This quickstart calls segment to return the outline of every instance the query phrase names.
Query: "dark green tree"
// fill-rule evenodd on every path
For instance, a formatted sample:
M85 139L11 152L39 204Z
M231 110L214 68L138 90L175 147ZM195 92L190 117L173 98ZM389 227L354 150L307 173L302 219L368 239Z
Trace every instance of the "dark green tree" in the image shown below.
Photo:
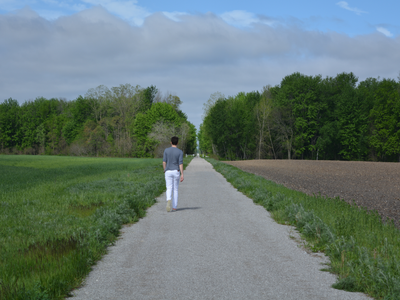
M156 88L157 87L152 85L143 90L143 97L142 102L140 106L140 112L144 113L145 112L150 109L154 101L155 97L158 92L158 89Z
M383 160L395 160L400 161L400 95L398 91L398 84L396 81L389 79L383 79L380 83L375 93L375 102L370 114L373 124L372 136L370 138L370 142L379 157Z
M281 109L286 110L291 110L293 113L286 113L287 116L293 116L294 120L294 146L296 155L303 157L308 152L314 153L317 149L317 141L319 137L319 129L322 125L322 118L326 108L326 103L321 100L320 90L321 76L307 76L297 72L285 77L282 81L279 87L273 90L276 105Z
M138 113L138 114L133 124L132 132L137 145L134 155L137 157L150 157L153 155L154 147L156 146L157 142L150 138L148 136L152 129L152 126L158 121L163 121L179 126L185 121L177 112L173 106L167 103L158 102L152 105L150 109L145 113Z
M92 119L94 116L92 108L89 100L80 96L76 100L72 101L68 104L67 110L68 110L67 114L70 115L68 122L66 122L62 130L64 138L68 144L71 144L79 135L83 133L83 124L88 120Z
M338 130L337 135L337 139L341 147L339 154L342 159L349 160L363 160L368 153L367 148L368 138L367 140L368 126L369 121L368 118L370 108L365 102L362 93L358 93L356 86L358 79L353 73L344 73L336 75L335 82L337 86L338 92L335 98L336 106L335 114L336 116Z
M220 98L216 102L208 111L208 115L204 119L204 127L206 131L211 139L211 144L215 145L217 154L230 160L254 158L257 145L256 136L257 131L256 122L256 117L254 113L254 108L260 100L261 96L259 92L252 92L247 94L240 93L234 97L230 97L227 99Z
M19 122L18 124L19 111L20 107L17 100L10 98L3 102L0 106L0 143L2 151L7 148L11 148L16 147L19 143L18 128Z

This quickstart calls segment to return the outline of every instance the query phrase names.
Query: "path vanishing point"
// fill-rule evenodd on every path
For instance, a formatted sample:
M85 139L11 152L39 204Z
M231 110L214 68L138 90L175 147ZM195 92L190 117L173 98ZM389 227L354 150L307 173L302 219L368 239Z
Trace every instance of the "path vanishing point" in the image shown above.
M186 169L184 182L180 184L178 212L166 212L165 193L159 197L156 204L148 209L147 216L134 225L123 227L120 238L114 246L109 247L109 252L94 267L82 287L74 291L72 300L85 299L114 299L118 300L145 299L275 299L371 299L364 295L337 290L330 287L336 280L335 275L321 271L327 258L306 253L291 236L297 235L291 227L277 224L263 207L258 205L231 186L222 175L216 172L208 162L200 158L194 158Z

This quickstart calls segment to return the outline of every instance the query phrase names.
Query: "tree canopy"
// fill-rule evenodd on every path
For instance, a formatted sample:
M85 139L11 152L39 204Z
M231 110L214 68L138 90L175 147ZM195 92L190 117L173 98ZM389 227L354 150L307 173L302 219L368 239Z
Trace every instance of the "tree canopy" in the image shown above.
M80 96L72 101L54 98L48 99L41 97L32 101L28 101L20 105L17 100L10 98L0 104L0 153L9 153L71 155L85 155L131 157L150 157L159 156L158 148L165 145L165 137L154 135L154 131L164 132L169 140L172 135L177 135L180 139L179 145L187 153L194 153L196 146L196 130L179 107L182 102L178 96L167 93L163 97L155 86L144 88L127 84L123 84L110 89L102 85L89 89L85 96ZM174 131L168 130L171 124L174 124Z
M283 78L280 84L274 87L266 86L262 92L240 93L233 97L219 97L215 101L214 93L204 107L204 115L198 136L200 149L204 153L217 155L226 159L273 158L280 158L348 160L400 161L400 80L368 78L360 83L354 73L342 73L334 77L308 76L297 72Z

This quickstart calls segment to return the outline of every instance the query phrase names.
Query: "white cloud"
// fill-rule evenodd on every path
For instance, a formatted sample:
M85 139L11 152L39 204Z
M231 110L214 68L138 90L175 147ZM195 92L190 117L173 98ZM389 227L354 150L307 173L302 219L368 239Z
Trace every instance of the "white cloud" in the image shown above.
M10 12L17 10L24 6L37 7L35 10L39 15L46 19L51 20L57 19L61 16L69 15L71 12L79 12L88 9L88 7L97 6L102 6L109 12L127 21L132 25L141 26L143 23L145 18L151 14L145 8L138 5L136 0L124 0L120 1L116 0L82 0L74 1L52 0L0 0L0 5L2 10Z
M14 10L10 15L10 16L14 16L22 18L27 20L30 19L36 19L40 18L40 15L36 12L32 10L29 6L26 6L21 9Z
M138 1L136 0L130 0L132 1L126 0L119 1L117 0L81 0L82 2L94 5L99 5L106 6L114 4L119 2L120 4L121 2L129 5L136 5Z
M226 12L220 15L221 18L227 23L233 26L242 27L248 27L255 23L259 21L255 14L246 11L240 10L233 10L235 11Z
M276 20L274 20L268 17L261 15L256 15L256 14L241 10L233 10L235 11L226 12L220 15L220 16L227 24L240 28L252 27L255 24L262 24L270 26L276 24Z
M393 34L387 29L383 27L377 27L376 30L381 33L388 37L393 37Z
M11 11L19 9L24 6L34 3L34 0L21 0L17 1L13 0L0 0L0 6L1 10L7 11Z
M105 0L82 0L82 2L89 4L96 5L100 5L107 9L111 13L115 14L123 19L128 21L132 24L139 26L143 24L145 18L151 14L144 8L137 5L137 1L128 1L130 0L125 1Z
M85 94L88 89L103 84L110 87L125 83L144 86L156 85L160 89L174 91L183 101L182 109L188 114L190 120L197 126L201 121L201 107L211 93L219 91L226 95L233 95L240 91L260 90L265 84L278 85L283 77L297 71L310 75L334 76L341 72L353 72L362 79L368 77L396 77L400 63L400 35L390 39L380 34L360 35L354 38L344 34L304 30L298 26L268 26L257 23L255 30L251 26L243 29L229 25L220 17L210 14L185 15L180 18L181 22L175 22L161 13L148 16L141 27L132 26L99 5L69 16L61 17L51 22L44 19L28 9L17 14L0 15L0 66L0 101L12 97L21 101L38 97L64 97L72 99Z
M41 1L48 5L50 4L51 5L59 5L59 1L57 0L43 0Z
M189 15L188 13L184 12L163 12L164 15L170 19L176 22L179 22L183 19L180 17Z
M48 20L54 20L60 17L65 15L65 13L61 11L53 10L44 10L40 9L35 11L42 17Z
M82 10L87 9L87 6L81 3L74 3L71 5L65 2L60 2L59 5L62 8L66 8L77 12Z
M2 10L10 12L20 9L25 6L34 7L38 7L36 11L39 12L39 10L46 12L50 15L59 14L61 13L56 11L53 14L50 9L54 8L65 9L75 11L80 11L88 7L82 3L73 2L69 1L55 0L17 0L19 1L11 0L0 0L0 6ZM46 6L46 9L41 8Z
M350 7L348 3L345 1L342 1L335 3L342 8L353 12L357 14L357 15L361 15L363 13L368 13L365 11L363 11L355 7Z
M125 27L129 27L128 23L113 15L108 12L104 7L100 6L94 6L94 7L79 12L71 16L64 17L55 23L69 31L73 31L76 30L75 25L83 24L84 27L87 27L89 23L101 26L109 26L112 28L118 28L118 30L125 30Z

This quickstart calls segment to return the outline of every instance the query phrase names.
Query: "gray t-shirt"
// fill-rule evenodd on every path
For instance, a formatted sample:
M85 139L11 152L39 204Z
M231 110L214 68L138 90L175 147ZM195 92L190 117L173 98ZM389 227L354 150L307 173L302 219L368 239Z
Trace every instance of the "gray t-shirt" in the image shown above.
M165 171L172 170L179 170L179 165L184 163L183 162L183 151L175 147L169 147L164 150L163 161L167 163L166 166Z

